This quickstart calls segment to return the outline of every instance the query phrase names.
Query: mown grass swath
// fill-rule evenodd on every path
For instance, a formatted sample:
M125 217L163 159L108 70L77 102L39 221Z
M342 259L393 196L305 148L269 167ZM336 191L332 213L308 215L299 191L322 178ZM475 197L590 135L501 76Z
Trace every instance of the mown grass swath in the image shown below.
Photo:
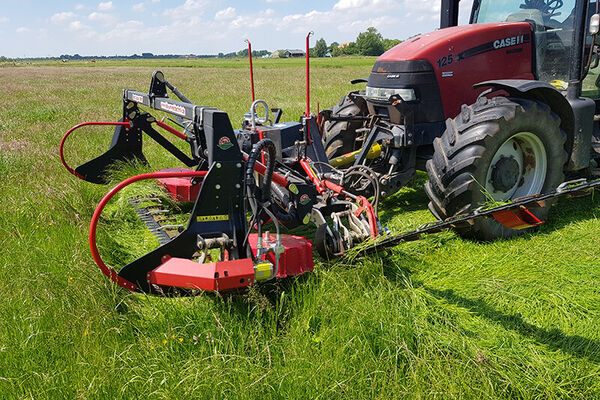
M93 210L108 188L79 181L64 171L56 153L57 144L66 129L84 120L116 121L120 116L121 88L146 90L152 70L159 68L194 102L227 110L235 126L248 109L250 98L246 60L197 60L191 61L158 61L45 64L0 68L4 91L0 104L0 317L0 393L2 398L363 398L596 398L600 396L600 323L598 234L600 203L597 196L560 201L553 208L550 221L534 235L489 243L466 241L449 232L402 245L387 253L331 265L319 261L315 273L265 286L258 286L239 296L203 296L188 298L158 298L129 293L116 287L97 270L88 251L87 230ZM284 118L296 120L304 109L302 60L260 60L255 61L256 96L284 109ZM354 88L348 83L351 78L367 76L374 60L367 58L315 60L312 70L313 97L323 109ZM103 235L102 254L115 263L132 258L155 240L137 227L134 213L114 200L100 229L117 233L115 240ZM413 184L381 203L383 223L396 232L406 231L432 219L422 187L427 177L421 173ZM111 129L90 128L74 136L66 155L75 164L103 151L110 141ZM179 165L149 142L145 151L154 169ZM152 186L135 186L132 191L145 194Z

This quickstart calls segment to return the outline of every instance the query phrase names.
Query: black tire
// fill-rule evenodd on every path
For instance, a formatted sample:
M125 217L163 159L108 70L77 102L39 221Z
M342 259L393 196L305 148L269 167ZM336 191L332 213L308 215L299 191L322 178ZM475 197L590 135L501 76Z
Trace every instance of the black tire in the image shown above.
M324 127L324 133L323 138L325 150L328 157L330 159L343 155L358 149L356 142L357 134L356 130L363 126L363 121L326 121ZM357 116L362 114L360 108L347 96L343 96L338 104L332 107L332 114L344 116Z
M460 114L456 118L447 120L445 133L434 141L434 157L425 164L430 180L424 187L430 200L429 209L439 220L470 212L486 202L486 194L482 187L482 182L488 182L488 173L494 156L503 144L524 132L531 137L537 137L543 146L546 157L546 172L541 192L545 193L553 190L564 180L564 166L567 160L565 148L566 134L560 128L560 118L552 112L548 105L537 101L517 98L496 97L492 99L481 97L471 106L464 105ZM473 226L456 229L461 236L482 240L491 240L501 237L517 236L532 229L513 230L503 226L492 218L475 219ZM545 221L551 204L547 201L546 206L530 210L540 219ZM492 168L496 168L499 162L497 161Z

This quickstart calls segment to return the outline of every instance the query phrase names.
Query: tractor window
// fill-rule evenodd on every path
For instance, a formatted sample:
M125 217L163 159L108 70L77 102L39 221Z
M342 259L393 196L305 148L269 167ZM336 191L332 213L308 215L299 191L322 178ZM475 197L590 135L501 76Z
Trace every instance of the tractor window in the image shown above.
M600 43L600 35L593 40L589 34L586 39L586 44L584 54L584 63L588 62L588 58L590 57L590 52L593 51L592 57L589 70L583 81L582 88L582 96L594 99L600 99L600 63L598 46ZM591 1L589 5L588 12L586 30L589 33L589 21L591 17L599 9L596 1Z
M576 0L481 0L479 6L474 15L474 22L478 23L489 22L517 22L522 21L532 23L535 38L537 75L540 80L548 82L561 89L567 88L572 43L575 20L574 13Z

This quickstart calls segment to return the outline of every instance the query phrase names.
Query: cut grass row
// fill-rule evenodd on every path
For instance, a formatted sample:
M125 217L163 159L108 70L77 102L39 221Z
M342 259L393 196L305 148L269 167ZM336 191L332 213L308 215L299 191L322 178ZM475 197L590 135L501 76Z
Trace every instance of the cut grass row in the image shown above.
M247 295L231 297L207 296L175 299L153 298L126 292L111 284L95 267L86 244L90 215L107 188L76 180L63 169L56 154L57 141L70 126L85 120L117 120L120 112L120 88L146 89L155 64L142 61L126 65L58 66L38 65L0 69L5 92L0 101L0 331L0 397L9 399L40 398L386 398L600 398L600 359L599 220L600 203L596 197L560 201L551 212L551 220L535 235L490 243L467 242L448 232L401 246L388 253L356 261L351 265L318 263L314 273L251 290ZM167 62L160 65L169 80L195 102L225 109L236 126L249 105L247 72L239 67L244 61L215 65L199 61L194 69ZM303 110L303 73L301 61L284 68L270 60L257 61L257 96L283 108L286 119L295 121ZM372 59L327 60L313 66L314 98L327 107L352 88L348 80L368 75ZM431 220L422 186L426 178L422 173L416 181L381 204L383 223L398 233ZM92 129L73 138L67 154L74 165L104 151L110 132ZM145 151L155 168L178 165L152 144ZM107 246L104 255L125 249Z

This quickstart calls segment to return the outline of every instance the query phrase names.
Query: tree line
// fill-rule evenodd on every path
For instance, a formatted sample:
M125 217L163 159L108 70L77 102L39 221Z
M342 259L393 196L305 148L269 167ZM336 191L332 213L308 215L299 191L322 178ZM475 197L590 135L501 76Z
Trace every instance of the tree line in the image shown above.
M335 41L328 45L322 37L316 41L315 46L309 49L309 53L311 57L325 57L330 56L334 57L346 55L378 56L403 41L399 39L392 39L384 38L374 27L370 27L364 32L359 33L355 41L341 44ZM239 51L228 53L219 53L217 58L248 57L248 49L245 48ZM264 50L252 50L252 57L261 57L270 55L271 52Z
M310 49L311 56L316 57L324 57L329 54L334 57L338 56L347 55L379 56L393 47L402 42L402 40L396 39L391 39L383 38L382 34L377 31L375 27L370 27L364 32L359 33L355 41L347 43L341 44L337 42L333 42L328 46L323 38L320 39L316 42L314 47Z

